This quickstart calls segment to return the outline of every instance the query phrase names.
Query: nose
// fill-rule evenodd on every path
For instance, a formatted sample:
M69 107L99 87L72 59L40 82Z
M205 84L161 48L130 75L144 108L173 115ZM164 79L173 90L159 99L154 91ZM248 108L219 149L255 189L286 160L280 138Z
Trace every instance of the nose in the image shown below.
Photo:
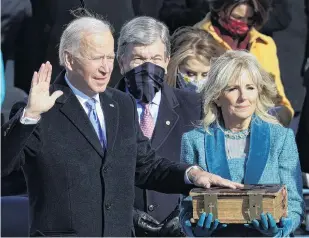
M198 73L195 77L197 81L202 80L204 77L203 78L202 74Z
M102 63L101 66L99 70L104 73L110 73L110 68L106 58L105 57L102 59Z
M240 92L239 97L240 100L243 101L247 100L248 96L248 91L243 89L242 89L238 92Z

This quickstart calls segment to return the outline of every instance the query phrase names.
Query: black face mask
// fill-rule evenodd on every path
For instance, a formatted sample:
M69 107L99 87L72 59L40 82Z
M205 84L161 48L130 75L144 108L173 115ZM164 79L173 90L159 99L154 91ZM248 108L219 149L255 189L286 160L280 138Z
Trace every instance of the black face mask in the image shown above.
M151 103L155 95L162 87L164 79L165 71L162 67L148 62L136 67L126 73L124 78L128 89L134 98L144 103Z

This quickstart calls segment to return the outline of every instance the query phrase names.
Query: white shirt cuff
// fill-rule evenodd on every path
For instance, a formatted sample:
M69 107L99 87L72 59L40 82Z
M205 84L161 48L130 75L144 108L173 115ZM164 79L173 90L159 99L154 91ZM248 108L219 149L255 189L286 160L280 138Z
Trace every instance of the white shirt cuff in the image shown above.
M29 118L30 117L25 117L25 110L24 108L22 115L20 119L20 123L21 123L25 125L33 125L38 123L41 118L37 119Z

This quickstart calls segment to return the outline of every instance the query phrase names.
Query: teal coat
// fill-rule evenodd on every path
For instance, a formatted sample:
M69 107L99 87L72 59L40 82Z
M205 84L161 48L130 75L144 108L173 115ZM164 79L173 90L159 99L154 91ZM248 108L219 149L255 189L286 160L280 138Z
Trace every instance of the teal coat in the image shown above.
M293 226L291 232L294 232L301 223L304 215L304 205L302 193L302 183L301 172L295 138L292 130L285 128L280 125L267 123L256 116L251 123L250 144L248 157L246 161L245 168L239 166L238 169L245 169L243 181L235 181L247 184L286 184L288 192L288 215L293 221ZM197 164L207 171L220 176L224 178L232 180L231 172L233 173L238 171L230 171L225 150L225 142L224 133L218 125L209 126L209 134L202 128L197 128L184 134L182 138L181 161L190 164ZM219 232L221 236L230 236L234 225L231 225ZM190 200L190 198L185 198L182 202L182 213L192 210L192 207L185 205L185 200ZM241 232L236 234L239 235L249 235L250 231L241 225ZM219 235L214 232L214 236ZM239 227L235 230L239 231ZM251 234L257 236L258 234Z

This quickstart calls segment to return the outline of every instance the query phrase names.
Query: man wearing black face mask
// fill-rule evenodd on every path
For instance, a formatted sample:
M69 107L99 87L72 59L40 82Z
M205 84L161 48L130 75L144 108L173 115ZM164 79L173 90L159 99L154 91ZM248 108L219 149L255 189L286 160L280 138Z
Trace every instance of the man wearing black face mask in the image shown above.
M124 77L116 86L119 90L132 94L136 100L140 126L143 132L151 141L152 146L160 156L166 156L171 160L179 162L181 149L181 139L183 133L192 129L195 123L201 118L202 106L200 96L195 93L170 87L164 81L166 70L170 56L170 48L169 33L167 27L162 23L150 17L138 17L125 24L121 31L118 42L118 50L117 55L121 71ZM169 195L151 191L136 188L135 193L135 212L134 219L135 231L137 236L182 236L181 230L178 221L178 216L179 212L176 207L178 203L179 195Z

